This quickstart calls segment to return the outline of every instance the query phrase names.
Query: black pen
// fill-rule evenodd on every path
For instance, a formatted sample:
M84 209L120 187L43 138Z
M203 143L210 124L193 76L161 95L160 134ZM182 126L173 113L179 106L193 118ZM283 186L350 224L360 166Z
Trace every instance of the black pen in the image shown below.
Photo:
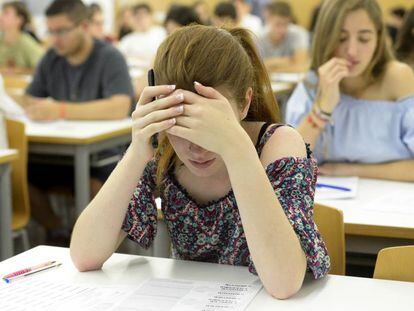
M155 86L155 76L153 68L148 71L148 86ZM158 134L154 134L151 138L151 144L154 149L156 149L158 146ZM154 102L156 99L156 97L154 97L153 100Z

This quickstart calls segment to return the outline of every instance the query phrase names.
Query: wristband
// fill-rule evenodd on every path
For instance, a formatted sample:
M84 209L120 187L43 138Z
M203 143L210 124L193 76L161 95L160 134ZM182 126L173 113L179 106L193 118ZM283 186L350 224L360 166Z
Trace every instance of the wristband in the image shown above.
M61 119L65 119L66 111L66 106L64 102L60 102L59 107L59 115Z

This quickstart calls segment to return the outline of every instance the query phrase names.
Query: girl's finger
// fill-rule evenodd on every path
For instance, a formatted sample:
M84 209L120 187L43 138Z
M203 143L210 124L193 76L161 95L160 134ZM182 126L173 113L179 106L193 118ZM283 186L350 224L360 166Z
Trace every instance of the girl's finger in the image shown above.
M182 91L169 96L159 99L147 104L142 106L138 106L131 116L134 118L140 118L144 117L150 113L157 110L162 110L178 104L183 102L184 98Z
M192 130L178 125L175 125L173 126L167 130L165 131L169 134L183 138L190 141L194 141L192 139Z
M212 87L207 87L196 81L194 81L194 87L196 91L196 92L204 97L214 99L223 99L224 97L222 94Z
M174 118L171 119L163 120L163 121L155 123L152 123L143 129L142 132L146 137L150 137L153 135L169 129L176 124L176 119Z
M173 118L183 113L184 110L183 105L178 105L180 106L175 106L167 109L161 110L157 110L150 113L141 118L137 119L134 123L137 127L144 128L152 123L156 123L167 119Z
M161 95L168 95L172 93L175 90L176 86L174 85L160 85L158 86L148 86L144 88L138 101L137 106L147 104L153 101L153 97L154 98Z

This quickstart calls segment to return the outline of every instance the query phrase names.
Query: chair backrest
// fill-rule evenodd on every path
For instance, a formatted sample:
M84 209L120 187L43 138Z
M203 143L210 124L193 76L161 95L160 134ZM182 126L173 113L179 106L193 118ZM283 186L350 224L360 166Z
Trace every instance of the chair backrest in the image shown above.
M343 217L342 211L334 208L319 204L315 204L314 209L314 220L316 224L328 250L331 262L330 274L345 275L345 237Z
M30 205L28 191L27 169L28 155L28 144L27 137L25 133L25 127L24 123L18 121L7 119L6 123L9 147L13 149L17 149L19 152L19 157L11 163L12 171L12 195L13 211L12 226L13 230L23 229L27 224L30 218Z
M412 246L391 247L382 249L379 253L377 259L374 272L374 278L379 279L383 279L414 282L414 245Z

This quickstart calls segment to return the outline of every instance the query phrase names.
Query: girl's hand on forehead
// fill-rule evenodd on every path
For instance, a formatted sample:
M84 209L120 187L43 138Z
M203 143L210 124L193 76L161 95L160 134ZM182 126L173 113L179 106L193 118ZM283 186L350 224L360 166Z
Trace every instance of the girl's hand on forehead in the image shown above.
M135 110L132 114L132 119L133 123L132 128L132 137L131 148L142 157L149 161L153 157L154 151L150 140L153 135L164 131L172 127L176 122L176 117L183 113L183 93L179 91L175 91L175 86L162 85L158 86L145 87L136 106ZM166 97L160 98L161 94Z
M196 82L194 84L197 93L183 90L176 90L184 93L184 113L176 118L177 123L165 132L188 140L195 144L199 145L205 149L223 156L226 150L243 135L247 135L241 126L236 114L227 98L214 88L204 86Z

